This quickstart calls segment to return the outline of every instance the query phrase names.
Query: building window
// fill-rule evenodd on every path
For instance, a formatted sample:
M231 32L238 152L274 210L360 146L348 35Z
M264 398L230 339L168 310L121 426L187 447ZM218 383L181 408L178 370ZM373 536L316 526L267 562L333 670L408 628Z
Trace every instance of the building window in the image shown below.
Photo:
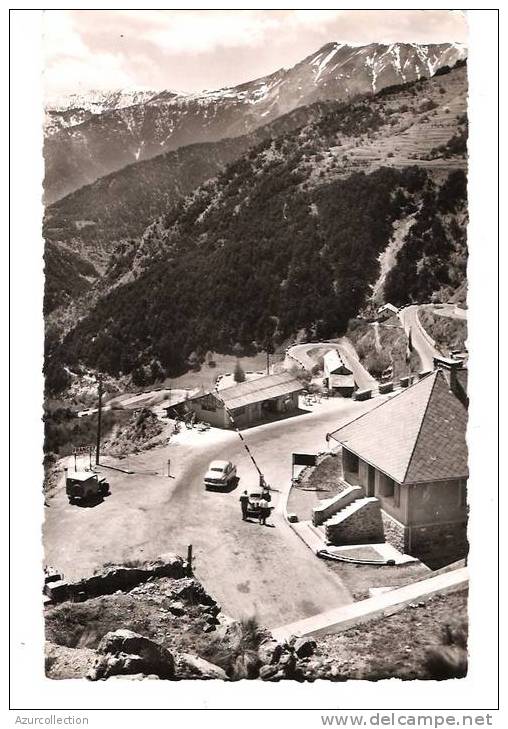
M393 498L394 506L399 507L400 505L400 485L398 484L394 484L393 493Z
M238 407L240 408L236 408L233 412L233 417L237 417L236 416L245 414L246 410L246 407Z
M380 485L381 487L380 492L382 496L390 498L394 498L394 490L395 484L394 480L387 476L383 475L382 480Z
M351 452L346 449L343 450L344 456L344 470L347 472L357 474L359 473L359 460L358 456Z
M206 397L202 399L201 405L202 409L206 411L215 412L217 408L216 409L216 404L215 400L211 397Z

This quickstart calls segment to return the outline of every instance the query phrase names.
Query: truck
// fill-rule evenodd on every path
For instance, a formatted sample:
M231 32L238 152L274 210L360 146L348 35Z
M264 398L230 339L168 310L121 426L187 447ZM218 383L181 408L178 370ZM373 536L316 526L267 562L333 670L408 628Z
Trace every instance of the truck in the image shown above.
M67 469L64 468L66 484L66 493L71 504L97 500L109 494L110 488L108 481L103 477L93 471L73 471L69 473Z

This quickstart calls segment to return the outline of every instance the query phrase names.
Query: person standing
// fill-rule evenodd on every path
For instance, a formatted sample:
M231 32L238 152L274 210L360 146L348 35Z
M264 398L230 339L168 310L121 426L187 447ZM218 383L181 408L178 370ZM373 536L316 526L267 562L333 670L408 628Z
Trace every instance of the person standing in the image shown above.
M248 505L249 499L247 491L244 491L239 498L240 503L242 512L242 518L243 520L247 520L247 515Z
M270 514L270 508L269 503L264 496L259 502L259 523L262 525L266 525L266 520Z

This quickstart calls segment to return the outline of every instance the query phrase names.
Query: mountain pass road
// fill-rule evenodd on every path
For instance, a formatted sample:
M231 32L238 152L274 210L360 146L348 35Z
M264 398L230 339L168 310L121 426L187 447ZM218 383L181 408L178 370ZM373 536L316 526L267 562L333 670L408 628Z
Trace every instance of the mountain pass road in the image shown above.
M49 501L44 527L44 541L47 564L60 570L70 579L79 578L107 562L148 559L171 551L185 556L188 544L193 544L196 575L222 606L225 613L236 618L254 613L268 627L283 624L352 602L352 597L339 578L305 546L283 517L283 507L291 476L291 452L315 453L326 449L325 434L378 404L379 398L362 403L336 398L313 406L313 411L244 431L243 435L273 491L273 510L267 526L241 519L239 496L242 491L258 485L258 474L236 432L214 430L204 433L184 430L167 446L129 457L128 466L136 472L130 475L104 468L111 485L111 495L92 509L69 505L62 484ZM239 484L229 493L205 491L202 478L210 461L219 458L232 460L238 466ZM174 478L168 478L164 468L169 457Z

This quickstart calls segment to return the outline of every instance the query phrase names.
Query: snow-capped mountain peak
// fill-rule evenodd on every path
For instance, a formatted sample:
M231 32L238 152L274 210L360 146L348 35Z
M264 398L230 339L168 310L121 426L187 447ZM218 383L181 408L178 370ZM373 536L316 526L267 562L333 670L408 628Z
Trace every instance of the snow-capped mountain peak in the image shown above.
M326 100L349 101L360 95L375 93L384 88L431 76L443 65L451 66L466 57L466 48L458 43L426 45L402 43L359 45L331 41L289 69L282 68L269 75L234 86L188 94L167 90L158 92L147 90L78 93L47 107L47 141L45 151L47 163L46 188L47 200L54 200L123 166L190 144L240 136L297 108ZM62 170L68 170L68 179L63 179Z
M78 93L48 97L45 104L46 109L52 111L67 111L71 109L81 109L91 112L95 114L114 109L123 108L139 103L145 103L159 92L145 89L134 90L118 89L102 91L102 90L91 89Z

